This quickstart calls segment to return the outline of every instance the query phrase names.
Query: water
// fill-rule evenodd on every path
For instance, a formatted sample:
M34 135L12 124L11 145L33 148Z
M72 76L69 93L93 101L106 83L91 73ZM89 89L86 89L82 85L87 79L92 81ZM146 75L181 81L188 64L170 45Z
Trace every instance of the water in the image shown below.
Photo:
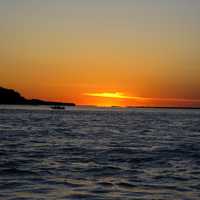
M127 200L131 199L142 200L200 200L200 110L128 109L103 109L71 108L66 111L49 110L48 108L16 107L0 107L0 200L7 200L79 200L83 199L92 200Z

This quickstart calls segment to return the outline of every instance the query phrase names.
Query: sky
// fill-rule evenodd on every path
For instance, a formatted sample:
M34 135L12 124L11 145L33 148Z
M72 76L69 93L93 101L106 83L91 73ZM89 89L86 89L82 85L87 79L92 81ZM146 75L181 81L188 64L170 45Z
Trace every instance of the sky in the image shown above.
M27 98L38 98L48 100L71 102L81 105L122 106L200 106L200 42L199 38L200 32L200 0L194 0L94 0L0 0L0 86L17 89Z

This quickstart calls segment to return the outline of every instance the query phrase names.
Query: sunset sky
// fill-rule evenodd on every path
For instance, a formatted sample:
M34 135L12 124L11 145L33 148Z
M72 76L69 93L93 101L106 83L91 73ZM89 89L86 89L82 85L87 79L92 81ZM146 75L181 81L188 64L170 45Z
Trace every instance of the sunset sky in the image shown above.
M16 89L27 98L39 98L47 100L70 102L81 104L108 106L140 106L200 106L200 0L0 0L0 86Z

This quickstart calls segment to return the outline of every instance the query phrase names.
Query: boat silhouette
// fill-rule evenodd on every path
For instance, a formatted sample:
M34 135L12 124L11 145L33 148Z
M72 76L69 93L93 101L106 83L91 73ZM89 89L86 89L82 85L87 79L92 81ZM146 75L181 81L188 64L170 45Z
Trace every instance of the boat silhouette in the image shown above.
M65 106L51 106L51 109L58 110L64 110L65 108Z

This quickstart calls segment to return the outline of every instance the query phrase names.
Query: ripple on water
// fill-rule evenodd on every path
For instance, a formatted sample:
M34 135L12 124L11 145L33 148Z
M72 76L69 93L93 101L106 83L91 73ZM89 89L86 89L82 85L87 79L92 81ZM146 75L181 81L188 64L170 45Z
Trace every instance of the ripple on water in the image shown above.
M104 199L109 200L134 199L147 200L158 199L167 200L171 199L176 200L182 199L199 200L200 192L200 136L199 127L200 111L186 110L170 110L116 109L106 109L100 110L96 109L84 110L76 108L70 110L58 112L47 110L9 109L0 110L0 199L7 200L20 200L24 199L35 200L52 200L67 199L75 200L86 199L97 200Z

